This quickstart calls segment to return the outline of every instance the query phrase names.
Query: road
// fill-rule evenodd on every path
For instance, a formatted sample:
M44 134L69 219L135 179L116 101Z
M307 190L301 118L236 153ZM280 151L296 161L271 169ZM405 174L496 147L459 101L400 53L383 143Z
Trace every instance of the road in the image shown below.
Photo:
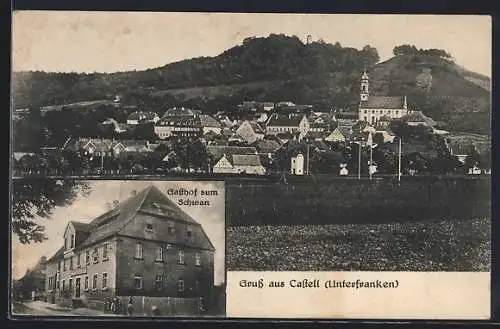
M78 309L65 308L52 304L41 301L28 301L26 302L13 302L12 307L12 315L16 316L19 315L38 315L61 316L112 316L112 314L105 314L104 312L90 309L86 308L76 308Z

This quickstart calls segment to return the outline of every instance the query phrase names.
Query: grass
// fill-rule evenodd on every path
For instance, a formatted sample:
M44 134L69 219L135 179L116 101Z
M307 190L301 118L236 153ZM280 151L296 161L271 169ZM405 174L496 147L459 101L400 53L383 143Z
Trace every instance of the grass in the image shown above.
M452 220L429 222L382 224L313 225L229 227L227 238L227 270L282 271L490 271L490 219L475 219L473 220Z

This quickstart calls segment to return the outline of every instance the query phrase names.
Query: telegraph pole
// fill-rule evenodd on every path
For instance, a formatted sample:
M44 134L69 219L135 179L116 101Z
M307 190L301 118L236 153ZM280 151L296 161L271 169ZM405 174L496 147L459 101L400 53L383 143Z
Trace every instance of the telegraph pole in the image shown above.
M361 142L362 141L358 142L358 178L360 181L361 177Z
M399 138L399 145L398 162L398 182L402 181L401 180L401 154L402 142L402 138Z

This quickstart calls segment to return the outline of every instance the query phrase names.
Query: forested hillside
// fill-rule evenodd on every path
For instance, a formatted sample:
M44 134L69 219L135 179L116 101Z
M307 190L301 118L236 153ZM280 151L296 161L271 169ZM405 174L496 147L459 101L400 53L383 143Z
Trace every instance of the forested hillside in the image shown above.
M359 49L344 47L338 42L334 44L318 41L305 44L297 37L274 34L267 37L245 39L243 43L227 50L217 56L194 58L143 71L122 72L109 74L98 73L88 74L33 72L15 72L13 76L13 108L26 108L102 99L112 99L118 94L123 96L123 102L129 104L139 104L152 110L162 110L167 106L181 104L197 107L209 113L222 109L230 110L243 100L281 101L285 100L327 108L338 107L355 109L359 101L359 75L366 67L371 76L371 94L392 95L407 94L410 105L417 107L438 120L447 121L451 128L476 132L489 132L490 105L489 78L467 70L455 64L451 54L439 49L421 49L408 45L401 45L394 48L395 57L380 64L377 50L369 45Z

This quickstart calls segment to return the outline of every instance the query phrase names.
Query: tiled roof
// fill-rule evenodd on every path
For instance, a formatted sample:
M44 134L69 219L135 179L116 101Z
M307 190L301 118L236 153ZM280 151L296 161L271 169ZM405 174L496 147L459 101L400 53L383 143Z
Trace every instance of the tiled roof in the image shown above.
M200 123L202 127L215 127L220 128L221 126L221 124L216 120L212 117L208 115L204 115L202 114L198 116L200 117Z
M404 109L404 96L369 96L367 101L361 101L360 108L375 109Z
M267 124L267 126L290 127L298 127L300 122L303 118L303 116L298 116L294 115L290 116L286 115L281 115L275 114L270 117L270 118Z
M436 123L432 118L426 116L420 111L413 111L402 117L402 120L406 122L422 122L429 126L433 126L437 124Z
M225 153L226 156L238 155L255 154L257 153L256 147L227 146L207 146L207 152L215 161L219 161Z
M163 117L154 125L159 126L189 126L200 127L201 125L201 121L199 116L195 115L167 115Z
M88 223L84 223L75 221L70 221L71 223L74 227L76 231L87 232L90 230L90 227Z
M262 166L259 155L255 154L247 154L243 155L237 154L233 154L230 161L235 166Z
M157 115L158 114L154 112L136 111L132 113L131 113L128 118L127 120L153 120Z
M186 222L192 224L194 229L198 231L203 238L194 240L188 243L190 247L196 247L206 249L213 249L213 246L200 225L173 202L154 185L150 186L121 202L114 208L97 217L87 224L72 222L75 225L88 231L88 237L76 247L80 248L91 245L114 235L119 235L126 227L129 222L134 219L139 212L154 215L176 221ZM184 233L174 237L172 243L178 243L187 244L183 239ZM64 250L61 248L51 259L51 260L62 256Z

